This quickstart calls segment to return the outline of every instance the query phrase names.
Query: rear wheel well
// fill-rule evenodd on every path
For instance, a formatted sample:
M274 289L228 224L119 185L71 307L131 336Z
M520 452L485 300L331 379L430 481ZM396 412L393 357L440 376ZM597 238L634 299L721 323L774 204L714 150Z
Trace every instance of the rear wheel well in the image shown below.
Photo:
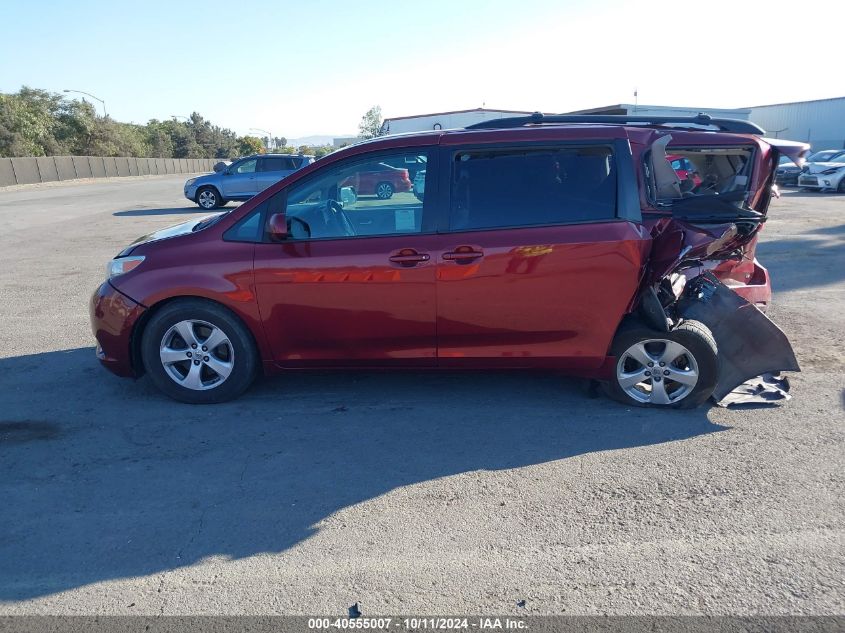
M155 314L168 305L183 301L201 301L218 306L226 310L241 323L249 334L253 348L258 355L259 350L253 334L249 327L244 323L240 316L223 303L206 297L191 295L178 295L180 296L169 297L158 302L147 308L135 324L130 342L130 356L132 368L137 378L143 376L145 372L142 356L141 348L144 332L149 322Z

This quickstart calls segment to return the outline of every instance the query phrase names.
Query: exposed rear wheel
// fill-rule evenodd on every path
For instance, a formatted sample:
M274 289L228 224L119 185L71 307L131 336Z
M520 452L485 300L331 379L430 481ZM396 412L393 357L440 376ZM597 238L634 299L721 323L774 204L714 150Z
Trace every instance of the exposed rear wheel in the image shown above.
M611 353L616 359L614 379L605 384L605 391L613 398L628 405L676 408L693 408L703 403L713 393L718 375L717 347L709 329L700 322L689 320L682 323L671 332L661 332L653 330L640 323L625 324L618 332L612 346Z
M244 392L254 380L257 364L257 356L250 333L235 315L225 308L212 302L196 299L186 299L169 304L154 314L144 331L142 342L142 359L147 372L158 388L167 395L182 402L197 404L221 402L235 398Z

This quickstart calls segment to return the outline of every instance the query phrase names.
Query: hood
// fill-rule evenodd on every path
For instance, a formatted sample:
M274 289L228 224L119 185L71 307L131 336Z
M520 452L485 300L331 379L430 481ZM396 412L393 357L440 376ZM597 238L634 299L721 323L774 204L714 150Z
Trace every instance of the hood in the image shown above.
M189 179L185 182L191 181L195 182L202 182L211 181L215 176L219 175L223 171L216 172L203 174Z
M141 245L192 233L201 228L206 228L228 212L224 211L199 218L193 218L187 221L158 230L140 237L134 241L117 256L122 257L130 254L132 250Z
M821 162L816 162L812 163L807 163L805 167L805 173L817 174L830 169L845 169L845 163Z

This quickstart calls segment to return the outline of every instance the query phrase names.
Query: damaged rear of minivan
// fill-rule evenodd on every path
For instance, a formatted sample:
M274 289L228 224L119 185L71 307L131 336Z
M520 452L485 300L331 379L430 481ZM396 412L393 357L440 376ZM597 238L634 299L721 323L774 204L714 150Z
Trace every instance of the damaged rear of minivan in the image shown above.
M779 195L773 181L780 156L786 156L800 166L810 147L806 144L741 134L666 128L631 130L632 151L641 171L643 220L652 237L651 252L631 314L621 325L610 353L616 364L615 379L606 383L609 395L628 404L691 408L710 398L723 405L788 399L788 381L777 372L800 370L791 345L781 330L764 314L772 297L768 273L755 258L755 248L772 197ZM668 157L674 162L682 158L685 169L679 176Z

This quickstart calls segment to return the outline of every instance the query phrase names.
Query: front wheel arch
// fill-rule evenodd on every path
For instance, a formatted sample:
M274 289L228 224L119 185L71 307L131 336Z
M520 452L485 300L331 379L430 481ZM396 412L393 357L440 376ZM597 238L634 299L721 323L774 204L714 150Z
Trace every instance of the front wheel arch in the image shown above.
M130 341L130 359L135 376L139 378L146 373L142 357L141 348L144 332L149 322L155 314L164 308L176 302L189 301L202 301L220 307L226 310L241 323L249 334L252 346L258 358L261 359L261 350L252 331L240 316L233 310L223 303L210 298L196 295L178 295L163 299L148 307L135 324Z
M224 206L228 201L224 199L219 189L213 185L202 185L196 190L194 202L204 210L212 210ZM202 207L199 202L199 198L201 193L206 190L211 191L216 197L217 202L215 206L210 208Z

